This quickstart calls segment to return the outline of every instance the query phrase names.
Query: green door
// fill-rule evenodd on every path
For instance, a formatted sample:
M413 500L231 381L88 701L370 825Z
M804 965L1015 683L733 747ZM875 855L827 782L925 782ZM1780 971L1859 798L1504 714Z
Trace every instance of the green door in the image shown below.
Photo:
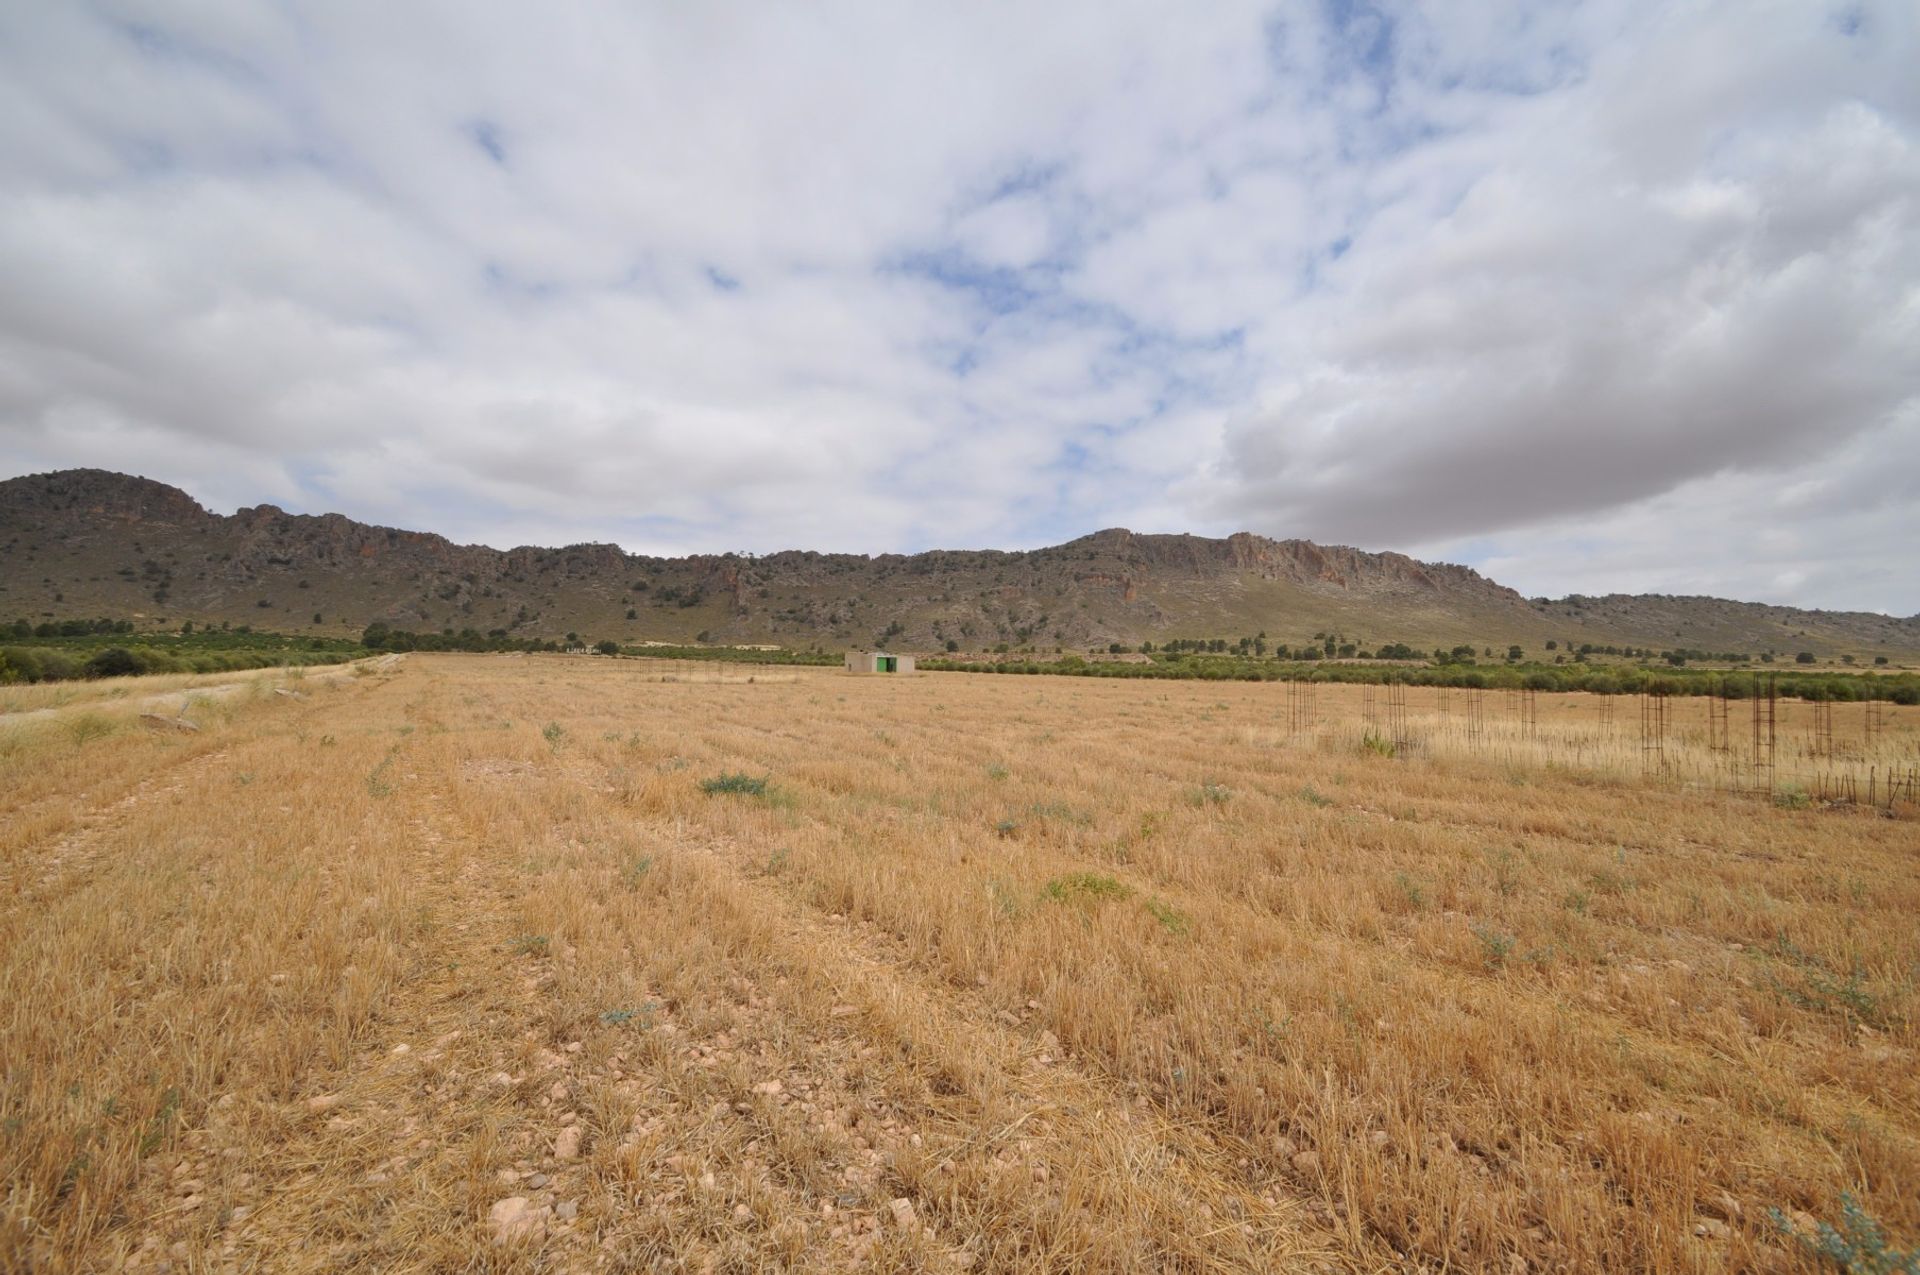
M880 657L879 662L879 672L891 673L897 671L897 659L894 657Z

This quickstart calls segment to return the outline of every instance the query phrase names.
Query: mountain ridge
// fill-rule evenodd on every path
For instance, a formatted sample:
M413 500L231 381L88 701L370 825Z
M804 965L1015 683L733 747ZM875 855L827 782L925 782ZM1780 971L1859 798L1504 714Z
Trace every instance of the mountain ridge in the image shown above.
M626 641L774 642L788 646L890 644L906 649L980 649L997 645L1079 648L1180 637L1231 637L1265 631L1276 641L1300 642L1321 631L1349 635L1362 645L1402 640L1418 647L1521 644L1537 654L1546 641L1748 652L1767 650L1906 657L1920 653L1920 618L1812 610L1699 596L1616 594L1531 600L1465 566L1241 531L1222 538L1110 528L1033 550L939 549L913 554L840 554L806 550L655 557L593 542L557 547L460 545L437 533L366 524L337 513L293 514L267 503L216 515L179 487L107 470L73 469L0 480L0 616L107 614L147 619L248 622L285 631L352 631L376 621L413 629L503 629L519 637L575 632Z

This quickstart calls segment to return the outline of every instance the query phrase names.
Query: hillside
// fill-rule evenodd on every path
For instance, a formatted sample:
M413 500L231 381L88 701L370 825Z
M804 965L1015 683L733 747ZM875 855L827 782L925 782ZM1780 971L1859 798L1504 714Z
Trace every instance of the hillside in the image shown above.
M1403 555L1238 534L1223 539L1110 530L1033 551L951 550L874 556L785 551L764 556L643 557L606 544L504 550L455 544L435 534L362 524L337 514L295 516L268 504L218 516L173 486L99 470L71 470L0 481L0 619L109 615L152 623L226 621L291 632L349 633L377 620L415 630L503 629L519 637L582 633L592 638L826 645L885 643L909 650L1033 645L1071 649L1170 638L1266 634L1288 643L1335 631L1369 644L1523 646L1537 654L1547 641L1888 657L1900 662L1920 656L1920 620L1655 595L1531 601L1463 566L1419 562Z

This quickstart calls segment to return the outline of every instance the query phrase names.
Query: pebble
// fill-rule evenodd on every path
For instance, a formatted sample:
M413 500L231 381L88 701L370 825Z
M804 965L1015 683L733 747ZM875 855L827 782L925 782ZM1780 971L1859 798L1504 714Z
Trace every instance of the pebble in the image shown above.
M310 1112L319 1113L331 1110L338 1106L342 1101L340 1096L335 1094L317 1096L309 1099L306 1106Z
M563 1220L572 1220L577 1217L579 1210L579 1202L570 1200L559 1204L556 1208L556 1216Z
M580 1155L582 1135L580 1128L575 1124L562 1129L555 1141L554 1153L557 1158L563 1160L573 1160Z
M1317 1152L1309 1150L1296 1153L1290 1157L1290 1163L1295 1170L1304 1173L1314 1173L1319 1170L1321 1161Z
M895 1225L905 1231L917 1230L917 1219L912 1202L905 1197L892 1199L889 1206Z

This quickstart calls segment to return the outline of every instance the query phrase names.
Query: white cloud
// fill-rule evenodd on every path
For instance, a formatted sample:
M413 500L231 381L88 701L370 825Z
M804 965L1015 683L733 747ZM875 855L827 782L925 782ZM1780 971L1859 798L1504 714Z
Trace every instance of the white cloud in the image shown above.
M1920 608L1920 595L1881 549L1915 529L1913 409L1920 382L1920 22L1908 7L1618 3L1579 6L1229 5L1175 15L1159 4L747 7L584 4L537 16L505 5L197 4L158 16L126 6L14 8L0 24L0 474L85 463L148 472L225 507L267 499L499 542L608 538L655 551L1039 543L1112 524L1311 536L1470 555L1531 591L1706 585L1797 602Z

